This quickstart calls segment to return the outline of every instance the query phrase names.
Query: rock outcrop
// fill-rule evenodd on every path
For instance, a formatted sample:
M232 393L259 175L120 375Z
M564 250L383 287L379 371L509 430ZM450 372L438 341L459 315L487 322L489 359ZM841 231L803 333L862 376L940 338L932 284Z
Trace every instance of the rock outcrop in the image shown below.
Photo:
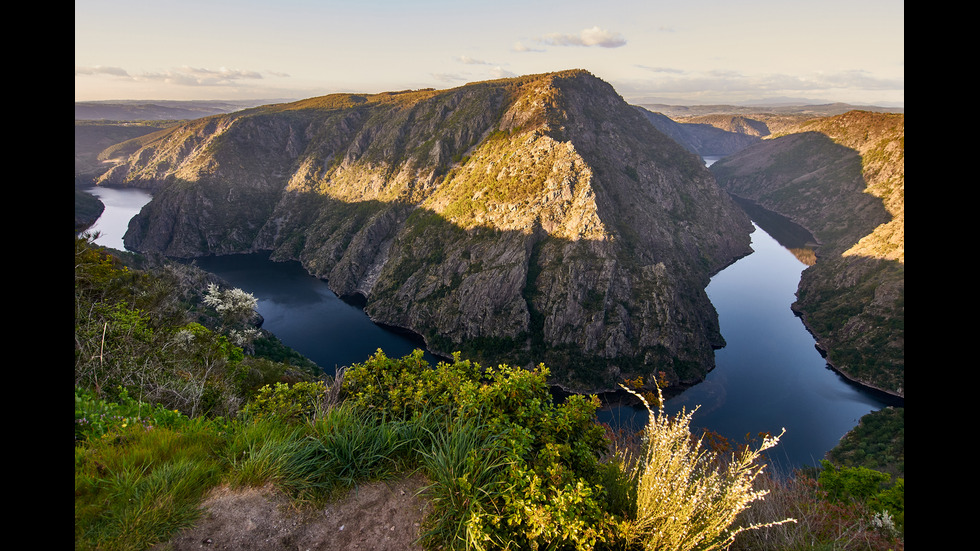
M133 221L125 239L128 248L180 257L271 250L275 259L296 259L340 295L363 295L366 312L376 321L420 333L434 352L462 352L485 363L544 364L551 368L554 382L574 390L603 390L623 378L664 372L673 383L694 383L713 367L713 349L723 345L716 314L704 291L711 275L749 251L750 222L718 186L699 158L660 132L604 82L581 70L470 84L450 91L422 90L369 95L339 94L195 120L138 150L103 177L101 184L152 187L155 197Z

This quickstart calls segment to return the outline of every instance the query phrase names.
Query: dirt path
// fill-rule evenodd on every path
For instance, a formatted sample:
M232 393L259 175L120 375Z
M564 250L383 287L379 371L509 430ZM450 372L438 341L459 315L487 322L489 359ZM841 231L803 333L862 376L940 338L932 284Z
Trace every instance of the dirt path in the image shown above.
M321 508L299 508L290 502L289 498L271 487L238 489L219 487L212 491L202 506L204 513L197 525L182 532L170 541L153 547L151 551L227 550L246 551L291 551L366 550L391 551L421 550L421 546L415 543L420 534L421 523L428 510L427 502L416 495L427 482L419 474L407 478L361 485L350 492L346 497Z

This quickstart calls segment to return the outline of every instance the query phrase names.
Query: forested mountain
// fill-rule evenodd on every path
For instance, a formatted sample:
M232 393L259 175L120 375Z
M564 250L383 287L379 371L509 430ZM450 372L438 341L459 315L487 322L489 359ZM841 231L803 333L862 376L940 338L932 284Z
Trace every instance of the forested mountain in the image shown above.
M703 291L711 275L748 251L749 219L717 186L699 158L660 132L604 82L581 70L470 84L453 90L406 91L371 95L340 94L197 119L137 147L99 183L152 188L156 197L131 224L126 247L180 257L271 250L275 259L298 259L340 295L364 295L368 314L377 321L419 332L435 352L461 349L472 358L528 365L544 362L553 368L555 382L576 389L603 389L626 376L665 374L672 383L695 383L713 366L713 348L723 345L715 312Z
M837 116L809 120L714 164L711 168L721 186L729 192L786 216L810 230L820 243L815 264L803 272L795 306L828 355L828 362L849 377L898 396L904 396L904 115L853 111Z

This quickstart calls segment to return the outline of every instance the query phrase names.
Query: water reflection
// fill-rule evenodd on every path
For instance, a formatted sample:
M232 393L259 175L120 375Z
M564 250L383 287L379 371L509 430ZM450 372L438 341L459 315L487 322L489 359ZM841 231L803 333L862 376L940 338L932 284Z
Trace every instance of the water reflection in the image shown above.
M732 195L733 199L750 217L755 224L762 229L795 256L804 266L813 266L816 261L816 250L819 245L815 237L806 229L798 225L789 219L777 213L769 211L750 200Z
M128 228L129 221L133 218L152 197L149 193L143 190L132 188L121 188L94 187L86 191L100 199L105 206L103 214L88 231L101 233L95 241L98 245L119 250L125 250L123 237Z

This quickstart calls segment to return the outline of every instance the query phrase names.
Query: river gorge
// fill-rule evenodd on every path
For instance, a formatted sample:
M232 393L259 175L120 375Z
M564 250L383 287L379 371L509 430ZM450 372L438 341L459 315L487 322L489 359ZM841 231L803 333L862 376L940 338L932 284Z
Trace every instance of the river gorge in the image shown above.
M888 399L851 383L829 368L802 322L790 309L804 264L798 257L805 244L782 243L772 236L780 233L767 225L768 232L754 222L751 253L714 276L706 291L719 314L721 332L728 345L716 351L716 366L702 382L667 400L667 413L698 407L692 425L713 431L737 444L761 432L777 434L785 427L786 431L778 446L769 452L770 462L778 472L816 464L863 415L887 406ZM306 273L298 262L270 262L265 254L206 257L193 262L257 297L264 328L327 371L364 360L380 348L389 356L401 356L422 345L416 338L374 324L358 306L344 302L331 292L325 282ZM98 187L91 191L106 204L106 210L92 229L101 232L97 244L123 250L122 239L129 221L151 197L141 190ZM646 420L646 411L629 406L606 407L599 412L599 420L617 426L639 428ZM430 363L438 360L429 354Z

